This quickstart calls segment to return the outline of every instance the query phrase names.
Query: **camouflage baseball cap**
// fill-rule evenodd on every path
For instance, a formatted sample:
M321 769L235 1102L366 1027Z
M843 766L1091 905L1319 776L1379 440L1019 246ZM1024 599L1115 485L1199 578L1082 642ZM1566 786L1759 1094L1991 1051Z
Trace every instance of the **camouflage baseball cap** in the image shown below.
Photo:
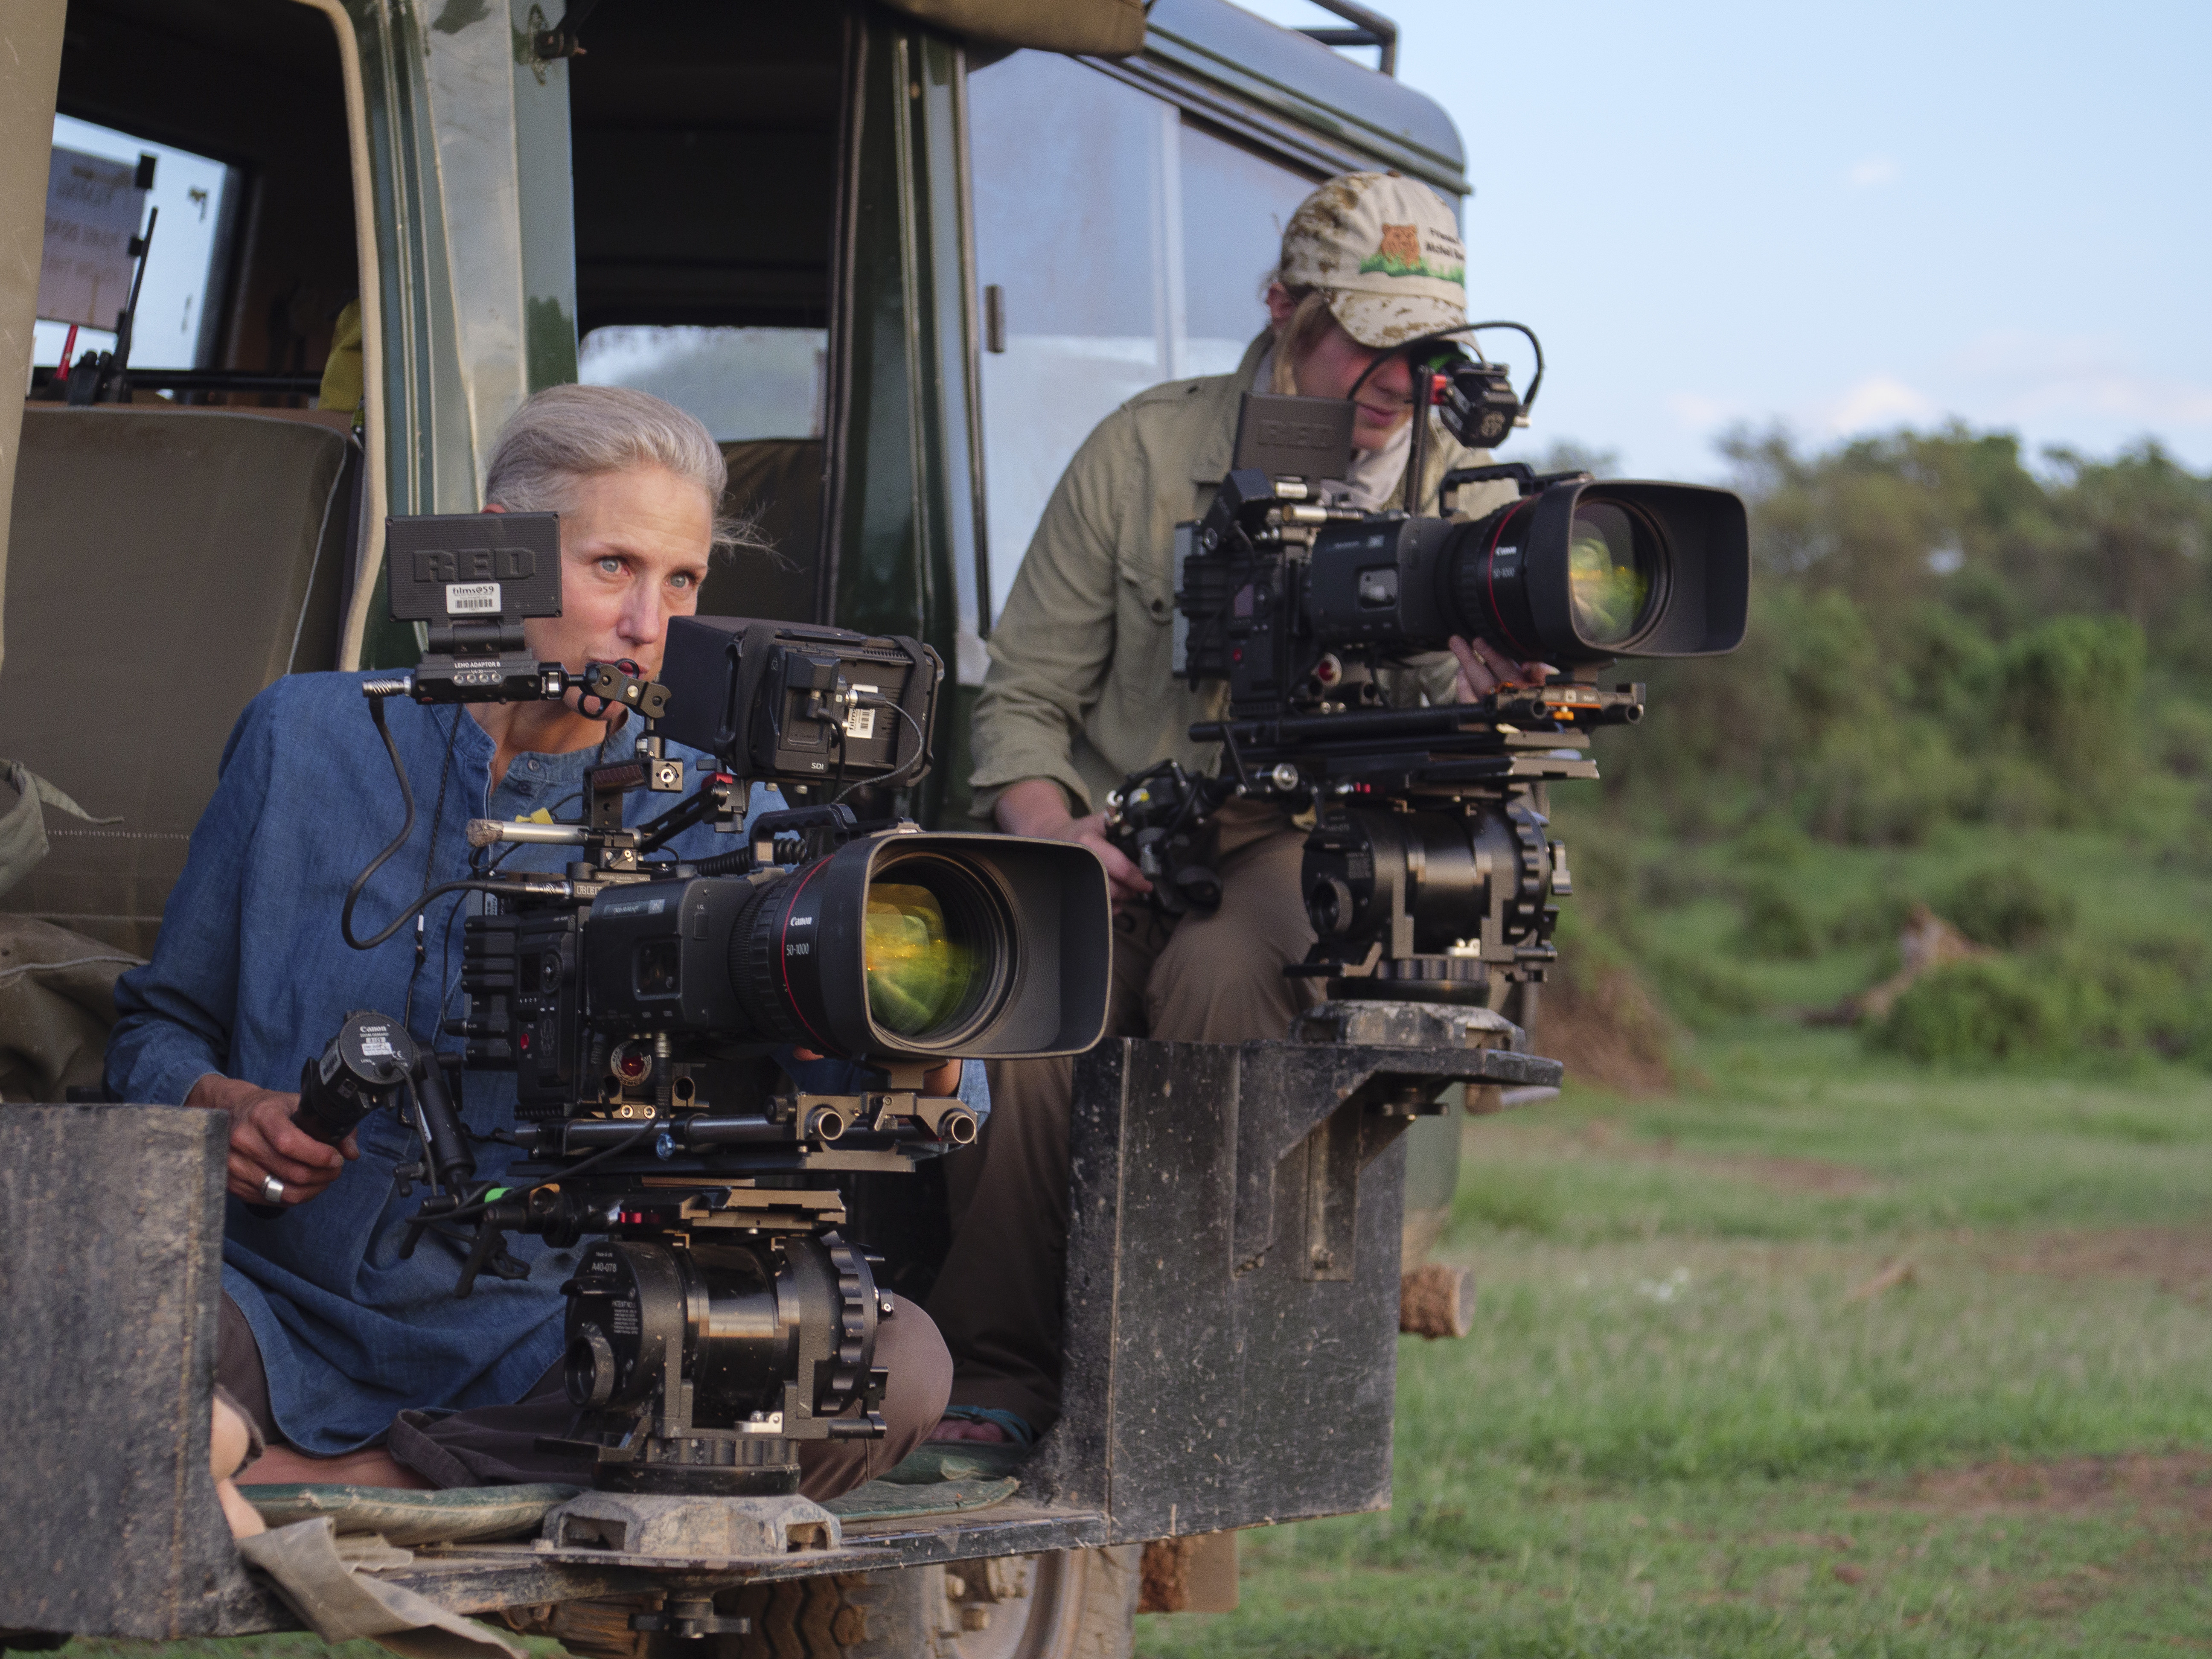
M1297 208L1284 234L1278 277L1287 288L1313 287L1325 291L1334 316L1358 342L1378 350L1465 322L1464 252L1454 211L1432 189L1394 172L1364 172L1342 174L1322 184Z

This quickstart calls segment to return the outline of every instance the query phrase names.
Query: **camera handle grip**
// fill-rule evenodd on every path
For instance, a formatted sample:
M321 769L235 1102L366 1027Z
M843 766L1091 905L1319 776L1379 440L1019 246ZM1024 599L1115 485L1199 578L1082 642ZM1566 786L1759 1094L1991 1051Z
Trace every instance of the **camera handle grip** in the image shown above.
M291 1117L292 1125L325 1146L337 1146L382 1099L364 1091L343 1093L325 1086L318 1061L311 1060L303 1064L300 1085L300 1104Z
M301 1106L291 1115L291 1124L318 1141L334 1147L338 1146L367 1114L365 1109L343 1118L342 1127L335 1126L311 1108L311 1091L318 1081L316 1063L310 1060L303 1067L301 1084ZM269 1205L247 1202L244 1206L248 1213L259 1219L275 1219L288 1214L290 1206L282 1204Z

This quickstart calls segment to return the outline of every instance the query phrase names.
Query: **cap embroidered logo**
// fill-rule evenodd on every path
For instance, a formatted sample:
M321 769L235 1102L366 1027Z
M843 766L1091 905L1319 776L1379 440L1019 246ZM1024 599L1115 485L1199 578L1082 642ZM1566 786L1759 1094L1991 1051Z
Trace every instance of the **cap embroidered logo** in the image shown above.
M1448 263L1458 251L1455 244L1447 248L1442 237L1434 237L1426 252L1437 256L1436 264L1425 255L1420 226L1384 223L1376 251L1359 264L1361 274L1377 274L1392 277L1425 277L1454 283L1464 282L1463 261Z
M1376 253L1363 267L1389 270L1394 266L1409 271L1419 268L1422 263L1418 229L1413 224L1385 224L1382 228L1382 237Z

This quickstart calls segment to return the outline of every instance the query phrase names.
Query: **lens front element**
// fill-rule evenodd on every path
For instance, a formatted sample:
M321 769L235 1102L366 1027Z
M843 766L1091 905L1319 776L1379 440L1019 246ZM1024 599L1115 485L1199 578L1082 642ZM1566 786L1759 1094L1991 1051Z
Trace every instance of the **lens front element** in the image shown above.
M975 975L975 963L970 943L955 936L938 894L912 881L886 880L870 883L866 897L864 964L871 1014L880 1026L905 1037L930 1035L962 1010Z
M1570 597L1577 631L1591 645L1625 646L1643 629L1651 605L1657 556L1650 529L1632 512L1612 501L1583 500L1575 504L1568 552Z
M858 1061L969 1054L981 1058L1076 1052L1095 1042L1103 1025L1111 929L1103 864L1089 850L1012 836L888 831L858 838L787 874L765 871L731 883L745 895L727 934L728 1025L735 1036L789 1043Z

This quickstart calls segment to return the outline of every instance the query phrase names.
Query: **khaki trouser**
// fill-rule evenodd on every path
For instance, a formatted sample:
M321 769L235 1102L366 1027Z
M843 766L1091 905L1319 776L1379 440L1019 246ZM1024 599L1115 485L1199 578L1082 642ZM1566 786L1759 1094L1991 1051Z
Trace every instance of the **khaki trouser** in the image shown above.
M955 1238L929 1301L929 1310L954 1358L953 1402L1013 1411L1041 1431L1059 1415L1061 1313L1069 1206L1068 1132L1073 1062L1059 1059L991 1064L992 1111L977 1147L951 1156L946 1165ZM1173 921L1139 904L1116 912L1108 1036L1224 1042L1284 1036L1297 1012L1318 999L1318 981L1289 979L1282 969L1304 958L1316 938L1307 921L1299 879L1305 832L1290 827L1280 811L1232 801L1218 815L1218 848L1212 865L1224 885L1219 909Z

